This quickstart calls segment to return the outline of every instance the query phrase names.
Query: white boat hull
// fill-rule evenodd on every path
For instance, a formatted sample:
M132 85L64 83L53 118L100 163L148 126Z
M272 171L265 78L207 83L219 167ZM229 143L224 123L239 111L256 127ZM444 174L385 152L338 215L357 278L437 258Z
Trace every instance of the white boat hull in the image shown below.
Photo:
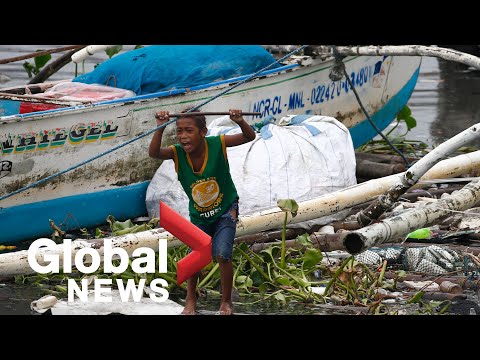
M147 95L74 108L59 109L29 114L0 117L0 197L8 194L101 154L154 128L154 113L161 109L178 112L192 105L197 105L221 92L233 82L224 81L213 85ZM152 136L146 136L130 144L49 181L0 201L0 243L13 243L31 238L51 234L49 218L67 230L82 227L90 227L103 223L110 213L120 220L146 214L145 193L149 182L161 162L148 158L147 149ZM202 107L202 111L226 111L232 108L262 112L261 116L246 118L251 123L259 122L271 115L278 118L288 114L313 114L333 116L350 128L355 148L377 135L368 122L345 78L334 82L328 77L334 62L314 60L311 65L286 67L244 84ZM421 61L421 57L351 57L343 60L367 111L380 129L384 129L407 102L415 86Z

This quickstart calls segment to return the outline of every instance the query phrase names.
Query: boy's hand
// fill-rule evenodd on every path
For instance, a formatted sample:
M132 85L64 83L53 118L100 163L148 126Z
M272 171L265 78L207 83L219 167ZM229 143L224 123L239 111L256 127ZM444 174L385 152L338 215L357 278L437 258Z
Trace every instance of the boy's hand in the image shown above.
M155 114L156 122L157 126L163 125L164 123L168 122L169 118L169 112L167 111L159 111Z
M230 114L230 119L236 123L238 124L239 123L244 120L242 116L242 110L235 109L231 109L229 110Z

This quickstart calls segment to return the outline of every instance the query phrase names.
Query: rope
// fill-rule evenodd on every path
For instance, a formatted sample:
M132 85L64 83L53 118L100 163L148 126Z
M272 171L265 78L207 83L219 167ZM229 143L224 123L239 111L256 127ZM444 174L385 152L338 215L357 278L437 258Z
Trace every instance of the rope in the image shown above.
M357 100L368 121L379 135L383 138L390 147L393 150L402 157L407 167L410 167L410 164L402 152L395 147L381 131L371 119L368 113L360 99L360 98L346 70L345 65L342 60L343 58L339 53L336 46L332 46L333 52L337 65L340 66L351 88L352 89Z
M116 146L109 150L101 153L91 158L81 162L71 167L61 171L13 192L9 194L0 197L0 201L44 183L86 164L106 155L113 152L138 140L151 134L160 129L164 128L171 123L177 120L177 116L167 122L132 139ZM296 53L304 49L307 45L303 45L269 65L258 71L247 78L230 87L200 104L190 109L186 112L191 112L196 110L210 102L252 79L256 77L261 73L269 69L276 64L282 61Z

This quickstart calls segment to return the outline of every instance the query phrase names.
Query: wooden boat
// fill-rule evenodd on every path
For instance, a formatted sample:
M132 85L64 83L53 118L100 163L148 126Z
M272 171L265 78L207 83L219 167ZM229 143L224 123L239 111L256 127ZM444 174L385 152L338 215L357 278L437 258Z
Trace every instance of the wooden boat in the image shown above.
M51 234L50 219L65 230L94 226L104 223L107 216L112 215L119 220L146 215L145 194L150 180L160 163L148 157L147 151L150 135L40 185L7 197L11 193L107 151L154 128L155 124L154 113L161 109L178 113L190 105L198 105L249 76L246 75L186 88L180 88L115 100L69 106L50 110L0 117L0 199L0 244L9 244ZM329 78L335 59L298 56L278 68L263 72L259 78L245 83L202 107L202 111L215 111L239 108L245 111L260 112L260 116L245 118L252 124L262 121L271 115L279 118L287 114L312 114L333 116L350 130L355 148L376 136L376 132L368 122L345 78L334 81ZM343 60L359 95L371 118L383 130L406 104L415 86L422 57L363 56L350 56Z

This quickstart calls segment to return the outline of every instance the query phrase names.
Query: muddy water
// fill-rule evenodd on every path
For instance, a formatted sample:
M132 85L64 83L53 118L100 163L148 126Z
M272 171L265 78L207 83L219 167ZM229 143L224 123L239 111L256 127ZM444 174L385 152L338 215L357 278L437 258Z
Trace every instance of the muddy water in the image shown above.
M423 58L420 75L414 91L408 104L412 111L412 115L417 119L417 126L407 135L408 139L423 141L430 145L438 145L480 121L480 71L469 69L464 65L431 58ZM480 138L470 145L480 148Z
M465 66L446 62L432 58L424 58L416 87L408 104L419 125L408 134L407 139L423 141L430 145L436 145L446 140L472 125L480 122L480 72L469 70ZM0 315L9 314L34 314L30 309L30 302L45 295L42 291L36 288L8 283L3 285L0 280ZM236 306L239 314L325 314L340 313L325 310L314 306L307 308L303 305L297 305L291 304L286 307L280 307L272 303L264 302L254 305L248 305L252 300L240 300ZM0 87L9 87L28 83L28 77L21 64L32 59L8 64L0 65ZM71 79L74 75L93 70L94 66L108 58L104 53L90 57L83 65L76 68L72 63L65 67L51 78L51 80ZM50 45L0 45L0 59L26 54L41 49L49 49L56 46ZM213 313L217 310L218 297L199 302L199 312L207 314ZM480 139L472 144L480 149ZM53 54L54 59L61 55ZM404 129L398 129L399 133Z
M24 315L35 314L30 308L31 302L40 298L46 294L36 287L27 286L19 284L4 283L0 283L0 315Z

